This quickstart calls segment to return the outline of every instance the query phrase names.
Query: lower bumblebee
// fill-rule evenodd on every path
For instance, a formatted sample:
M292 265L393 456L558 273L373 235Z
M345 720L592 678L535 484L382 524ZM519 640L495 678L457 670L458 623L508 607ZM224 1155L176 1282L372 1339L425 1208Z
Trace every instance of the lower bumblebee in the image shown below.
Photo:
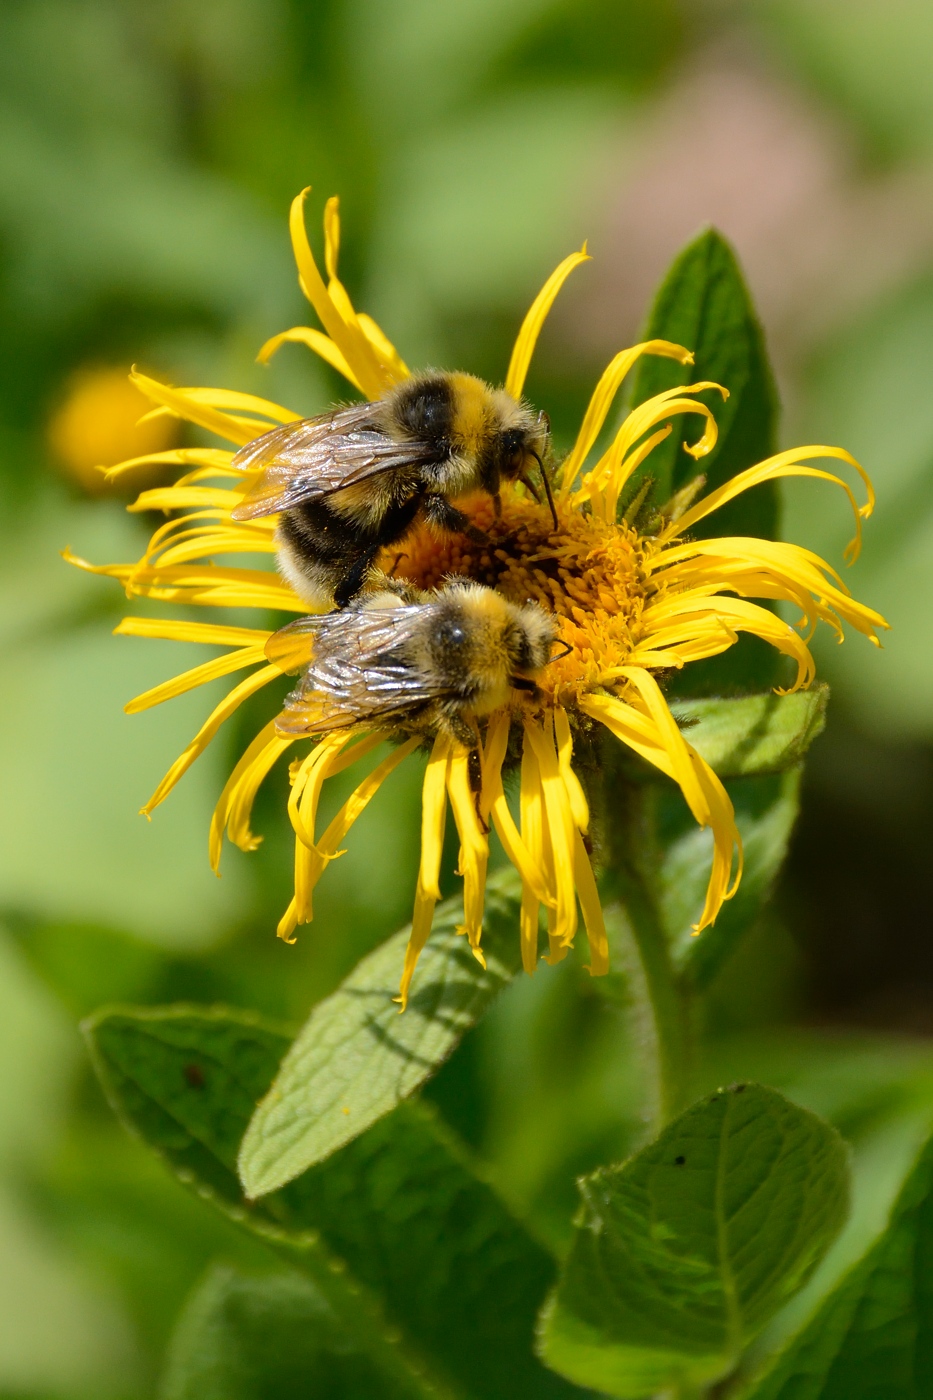
M265 647L268 658L287 672L305 668L299 686L287 699L275 727L288 735L311 735L362 723L401 733L446 734L472 749L476 747L475 719L507 704L512 690L535 691L534 676L548 663L558 633L554 617L536 604L515 605L490 588L480 584L454 582L431 594L404 588L368 593L342 611L299 619L274 634Z
M238 451L233 465L257 473L256 482L232 515L243 521L281 512L276 538L280 569L299 595L314 607L343 606L360 592L380 551L401 541L419 516L438 529L466 532L483 539L451 499L481 490L498 502L501 482L521 480L538 496L527 474L533 460L540 466L549 502L551 490L542 464L548 448L548 420L511 395L465 373L432 373L411 377L376 401L339 408L320 416L273 429Z

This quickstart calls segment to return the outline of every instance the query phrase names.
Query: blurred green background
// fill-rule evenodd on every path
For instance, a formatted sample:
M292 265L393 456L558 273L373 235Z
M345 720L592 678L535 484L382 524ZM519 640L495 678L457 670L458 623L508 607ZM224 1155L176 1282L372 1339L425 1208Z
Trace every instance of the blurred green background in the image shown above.
M310 229L329 193L342 195L344 280L414 365L459 366L500 378L522 310L553 265L586 237L595 260L570 282L545 332L528 387L565 442L604 361L636 335L654 287L674 253L703 223L714 222L735 243L765 323L785 405L784 441L841 442L874 476L880 502L852 586L894 624L884 652L823 638L818 657L834 690L829 728L810 756L804 811L776 910L720 978L707 1037L708 1077L734 1069L805 1088L813 1045L831 1046L837 1079L808 1095L814 1107L859 1113L885 1076L930 1073L923 1037L933 1031L933 861L933 89L933 12L924 0L131 0L6 0L0 8L0 611L5 654L0 689L0 1397L108 1398L152 1395L166 1338L181 1303L211 1257L242 1257L245 1246L181 1190L114 1123L91 1079L76 1027L79 1017L109 999L231 1001L295 1022L375 943L406 920L416 861L418 772L407 765L372 805L319 891L317 920L290 949L272 937L290 882L290 846L274 784L260 802L261 853L247 859L228 849L219 884L206 866L206 824L230 761L257 720L244 712L148 824L135 813L209 708L202 691L130 720L122 703L195 659L191 649L109 636L124 609L118 586L77 574L58 558L63 545L98 561L136 557L151 523L124 513L125 497L89 493L55 447L55 418L88 369L140 365L179 382L246 388L313 413L341 391L303 349L287 346L266 370L253 361L266 336L304 319L285 227L289 199L311 182ZM568 963L516 986L431 1088L444 1113L486 1157L503 1192L559 1245L573 1206L573 1172L624 1152L640 1129L642 1105L623 1022ZM839 563L849 521L837 496L810 482L786 494L786 533Z

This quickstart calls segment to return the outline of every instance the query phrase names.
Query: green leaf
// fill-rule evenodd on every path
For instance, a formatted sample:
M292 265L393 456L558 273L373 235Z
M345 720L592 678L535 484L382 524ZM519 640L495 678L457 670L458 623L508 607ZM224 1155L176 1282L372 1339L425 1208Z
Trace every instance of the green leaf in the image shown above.
M922 1151L895 1204L885 1233L826 1299L821 1308L759 1380L741 1391L741 1400L919 1400L933 1393L933 1140L929 1140Z
M727 784L743 844L744 864L742 880L733 898L724 904L714 924L696 936L692 931L705 897L712 857L711 833L699 830L677 795L670 805L676 808L678 820L674 832L668 832L656 873L657 898L662 922L669 943L674 967L698 988L706 987L765 908L784 860L799 809L800 767L779 775L735 780Z
M635 405L664 390L694 382L713 381L728 389L730 397L725 403L712 391L703 396L714 410L720 437L711 454L697 463L683 451L684 424L691 426L689 419L676 420L673 435L651 454L649 468L656 482L655 499L663 502L701 470L710 491L775 451L777 400L761 329L733 250L717 231L709 228L682 249L657 293L644 338L665 338L694 351L695 363L687 367L652 355L640 360L632 398ZM777 487L771 483L753 488L700 524L694 533L702 536L744 534L774 538L779 520Z
M719 429L717 445L708 456L697 461L684 452L682 443L696 441L699 420L686 416L675 419L672 435L651 453L643 472L654 479L653 501L661 504L700 472L707 478L704 493L715 489L741 471L770 456L776 449L777 398L762 331L732 248L716 230L708 228L682 250L660 286L645 331L645 338L666 338L693 350L696 362L690 367L652 355L640 359L631 399L635 405L668 388L704 381L716 382L730 391L725 403L715 390L698 395L713 410ZM672 682L672 693L695 695L746 691L781 682L786 663L760 639L745 635L726 654L687 666ZM698 523L690 533L700 537L743 535L775 538L779 529L780 497L777 483L759 484Z
M419 962L407 1009L402 1016L393 998L403 964L409 929L401 931L364 959L338 989L316 1007L291 1048L272 1087L254 1115L241 1147L239 1167L246 1195L254 1199L276 1189L354 1138L423 1084L456 1047L465 1032L476 1023L521 965L517 929L521 884L510 867L489 877L483 938L485 970L473 959L465 939L455 931L462 922L462 902L452 899L439 907L431 936Z
M846 1147L834 1129L766 1087L738 1084L695 1105L667 1127L657 1140L619 1167L601 1169L580 1183L583 1202L576 1237L557 1289L542 1315L542 1347L548 1364L573 1379L617 1397L643 1397L669 1385L710 1383L732 1368L742 1347L808 1278L844 1222L849 1198Z
M184 1309L171 1344L160 1400L302 1400L321 1394L336 1400L371 1400L375 1395L390 1400L413 1400L427 1393L416 1377L381 1367L335 1314L324 1295L302 1274L290 1271L252 1277L218 1264L209 1272Z
M770 692L728 699L709 698L677 701L672 706L672 711L691 744L721 778L728 778L782 772L799 763L814 740L823 730L830 689L824 684L785 695Z
M554 1277L553 1260L513 1218L489 1186L477 1178L449 1134L422 1105L404 1103L351 1143L283 1189L249 1205L243 1198L235 1167L237 1147L255 1102L270 1081L288 1042L285 1034L253 1017L230 1011L179 1007L150 1010L115 1009L100 1013L86 1026L95 1063L113 1105L124 1121L173 1166L182 1179L246 1228L253 1229L310 1276L345 1322L348 1312L379 1338L382 1317L402 1331L405 1354L421 1356L442 1385L446 1378L476 1398L558 1400L580 1392L544 1369L531 1352L535 1315Z

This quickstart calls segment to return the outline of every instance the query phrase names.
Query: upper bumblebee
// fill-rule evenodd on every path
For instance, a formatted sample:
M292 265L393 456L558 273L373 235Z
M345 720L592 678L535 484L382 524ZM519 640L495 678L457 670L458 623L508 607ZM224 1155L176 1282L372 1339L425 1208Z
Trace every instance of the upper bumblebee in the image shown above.
M758 635L796 663L795 688L810 684L816 671L805 637L821 619L841 634L845 621L875 642L885 619L853 599L830 566L801 546L751 537L690 539L691 527L742 492L764 481L795 475L821 478L843 487L855 514L854 559L873 498L869 481L854 459L840 447L810 446L779 453L699 498L700 477L642 532L619 505L634 474L684 413L701 417L703 433L685 450L700 459L716 444L716 420L696 392L720 387L702 382L662 393L633 408L597 461L592 452L624 377L644 353L692 363L690 350L659 339L618 352L597 384L573 448L555 472L554 504L536 501L527 461L545 457L547 422L520 400L535 341L556 294L585 251L564 259L536 298L519 332L502 391L463 375L412 376L378 325L354 309L337 275L339 228L336 199L325 207L326 286L308 246L301 195L292 205L291 228L301 284L325 329L289 329L262 347L265 360L285 341L304 343L334 366L370 401L310 422L268 401L234 391L172 388L136 374L134 380L162 412L187 419L244 449L180 448L133 459L114 471L158 460L192 468L171 487L143 492L132 509L180 512L156 531L142 560L127 565L81 566L120 579L129 594L183 603L308 613L309 588L354 597L372 564L382 568L381 596L364 596L341 618L313 620L278 631L127 617L117 632L211 643L233 649L139 697L126 708L143 709L218 676L259 665L218 705L143 810L154 810L242 700L287 671L306 668L299 691L247 747L222 791L211 826L210 854L216 869L224 832L244 851L256 848L249 815L259 786L281 754L310 734L321 737L292 763L289 812L296 835L294 896L278 927L285 939L312 916L312 890L357 817L388 774L427 739L430 745L423 792L422 847L411 939L402 978L403 1002L437 902L447 800L459 831L465 932L479 960L490 823L522 877L521 946L527 972L537 965L540 905L546 909L549 961L566 957L583 911L594 975L608 970L607 941L588 846L589 809L574 762L575 742L602 727L679 785L698 824L713 829L713 867L696 930L711 924L741 878L741 846L728 793L676 724L656 675L726 651L743 631ZM393 466L351 481L342 473L326 495L295 467L296 444L319 440L365 436L367 452ZM323 834L315 830L323 780L371 754L387 736L401 741L365 776ZM349 540L357 553L349 581L318 547L311 564L304 546L339 516L345 531L338 555L345 562ZM806 463L827 456L847 463L862 477L868 497L861 507L841 478ZM214 562L217 556L280 552L284 575ZM419 686L417 702L390 713L372 699L381 684ZM801 609L798 629L753 599L785 600ZM460 629L473 661L455 663L443 629ZM509 763L521 769L516 810L506 798L502 774ZM407 532L402 553L384 521L396 508ZM353 653L353 630L382 640ZM327 508L305 531L308 508ZM474 495L449 503L465 483Z
M547 449L547 421L502 389L494 389L470 374L431 374L408 377L374 402L357 404L270 430L236 454L233 466L256 473L255 482L232 517L244 521L280 515L276 536L280 566L298 594L312 607L343 606L361 590L381 550L400 543L419 519L443 531L471 530L469 519L450 500L480 490L499 503L502 482L526 481L529 458L540 464Z

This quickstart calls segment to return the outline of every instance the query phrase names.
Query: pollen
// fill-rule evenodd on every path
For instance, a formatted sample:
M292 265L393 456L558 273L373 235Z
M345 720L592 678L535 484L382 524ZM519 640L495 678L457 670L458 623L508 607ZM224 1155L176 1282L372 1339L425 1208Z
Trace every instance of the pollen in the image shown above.
M493 587L517 605L534 601L557 617L560 639L570 651L552 662L537 680L543 703L569 703L599 683L602 674L625 664L641 637L641 614L655 586L646 563L653 544L624 524L607 524L595 516L559 503L557 529L548 509L513 491L503 495L501 515L496 516L491 500L481 495L459 502L476 530L488 537L488 544L478 544L465 534L441 535L420 526L405 543L405 553L386 551L380 566L424 589L436 588L451 577L465 578Z

